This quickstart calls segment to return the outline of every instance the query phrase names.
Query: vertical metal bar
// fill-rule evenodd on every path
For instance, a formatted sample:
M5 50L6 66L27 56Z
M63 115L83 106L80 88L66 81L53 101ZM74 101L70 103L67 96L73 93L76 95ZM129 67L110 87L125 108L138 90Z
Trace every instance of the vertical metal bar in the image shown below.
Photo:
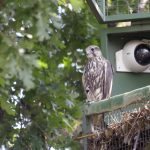
M105 16L108 16L109 12L108 14L108 0L106 0L105 5Z
M117 1L117 5L116 3L117 7L116 14L120 13L119 12L118 4L118 0Z
M84 135L89 133L89 132L91 129L91 121L90 116L86 116L85 112L83 112L83 133ZM84 150L88 150L88 139L86 138L83 139L84 145Z
M87 119L85 113L83 115L83 134L86 134L87 132ZM86 137L84 140L83 138L84 146L84 150L88 150L88 146L87 148L88 144L87 139Z
M139 13L140 0L138 0L137 6L136 7Z
M103 0L103 12L104 18L106 15L106 4L105 0Z
M147 7L146 12L149 12L149 2L148 4L148 9Z

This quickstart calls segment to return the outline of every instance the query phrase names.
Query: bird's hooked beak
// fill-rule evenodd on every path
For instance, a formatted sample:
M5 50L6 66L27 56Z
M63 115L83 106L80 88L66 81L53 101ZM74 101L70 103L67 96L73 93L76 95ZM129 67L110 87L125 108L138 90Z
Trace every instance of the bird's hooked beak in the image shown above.
M87 47L89 48L86 49L87 56L88 55L94 52L94 48Z
M96 57L96 55L94 49L95 48L91 48L91 52L94 57Z

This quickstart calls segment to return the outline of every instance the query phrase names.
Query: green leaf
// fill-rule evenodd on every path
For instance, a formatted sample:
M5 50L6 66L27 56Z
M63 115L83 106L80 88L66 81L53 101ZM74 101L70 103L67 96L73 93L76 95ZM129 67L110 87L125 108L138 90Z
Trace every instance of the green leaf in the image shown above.
M43 17L41 12L40 11L37 15L37 20L38 18L37 25L37 36L40 42L41 41L46 40L50 38L48 32L50 29L48 23L48 19L47 21L44 15Z
M24 86L27 89L25 90L29 90L33 88L34 88L34 81L33 83L34 77L32 73L34 72L32 70L33 66L37 66L36 56L32 55L23 55L25 56L20 56L18 57L18 61L12 58L11 57L9 63L6 64L7 72L6 76L10 75L9 76L9 78L11 78L15 77L22 81Z
M34 44L32 40L22 40L20 43L21 48L28 49L28 50L32 50L34 46Z
M61 17L56 14L57 13L52 13L51 16L51 20L53 24L55 27L55 28L60 29L61 29L61 28L63 24Z
M28 68L24 68L24 70L19 70L18 74L19 73L20 80L22 80L25 87L27 91L33 88L34 88L34 81L33 83L34 78L32 74L32 70Z
M0 85L3 87L5 85L5 81L4 78L0 77Z
M46 68L48 68L48 64L41 60L38 60L38 64L40 68L48 69Z
M66 0L58 0L58 4L61 5L62 5L66 4Z
M75 11L77 11L84 7L84 4L82 0L70 0L70 2L73 7Z
M72 59L68 57L64 57L63 59L63 63L65 67L69 68L71 65Z
M67 118L63 118L63 122L72 130L73 130L73 128L71 124L69 122Z
M5 36L3 38L3 42L5 43L10 47L14 45L14 43L9 37Z
M14 106L13 104L7 102L5 98L4 100L3 97L0 97L0 104L2 109L6 111L9 115L15 115Z

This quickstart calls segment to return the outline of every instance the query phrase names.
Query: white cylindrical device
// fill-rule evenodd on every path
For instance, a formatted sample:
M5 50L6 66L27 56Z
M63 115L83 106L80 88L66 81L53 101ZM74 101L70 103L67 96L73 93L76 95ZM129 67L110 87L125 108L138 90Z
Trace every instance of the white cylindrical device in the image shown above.
M136 40L132 40L134 41L131 41L125 44L122 51L122 58L124 63L127 69L128 67L129 71L134 72L142 72L148 68L149 67L150 59L149 60L150 56L150 50L149 45L145 43L142 41Z

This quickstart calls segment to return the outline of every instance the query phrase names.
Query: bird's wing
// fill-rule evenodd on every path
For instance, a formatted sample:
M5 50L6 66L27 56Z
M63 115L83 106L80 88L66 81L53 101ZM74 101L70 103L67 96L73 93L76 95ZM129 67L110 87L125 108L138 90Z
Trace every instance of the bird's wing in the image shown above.
M82 79L82 84L84 88L85 91L85 76L83 72Z
M103 84L104 76L103 67L103 63L99 62L96 60L91 60L93 61L89 61L85 67L85 70L82 77L82 80L84 88L87 98L89 101L94 100L98 100L102 99L103 93Z
M92 83L90 79L91 78L91 74L87 73L85 72L87 71L85 71L82 76L82 82L84 89L84 91L87 97L87 101L89 102L90 101L95 100L95 98L93 94L93 87Z
M111 63L107 60L106 60L104 68L104 73L105 71L104 76L105 79L104 80L103 86L104 84L103 91L103 99L109 98L111 95L112 88L113 76L113 69Z

